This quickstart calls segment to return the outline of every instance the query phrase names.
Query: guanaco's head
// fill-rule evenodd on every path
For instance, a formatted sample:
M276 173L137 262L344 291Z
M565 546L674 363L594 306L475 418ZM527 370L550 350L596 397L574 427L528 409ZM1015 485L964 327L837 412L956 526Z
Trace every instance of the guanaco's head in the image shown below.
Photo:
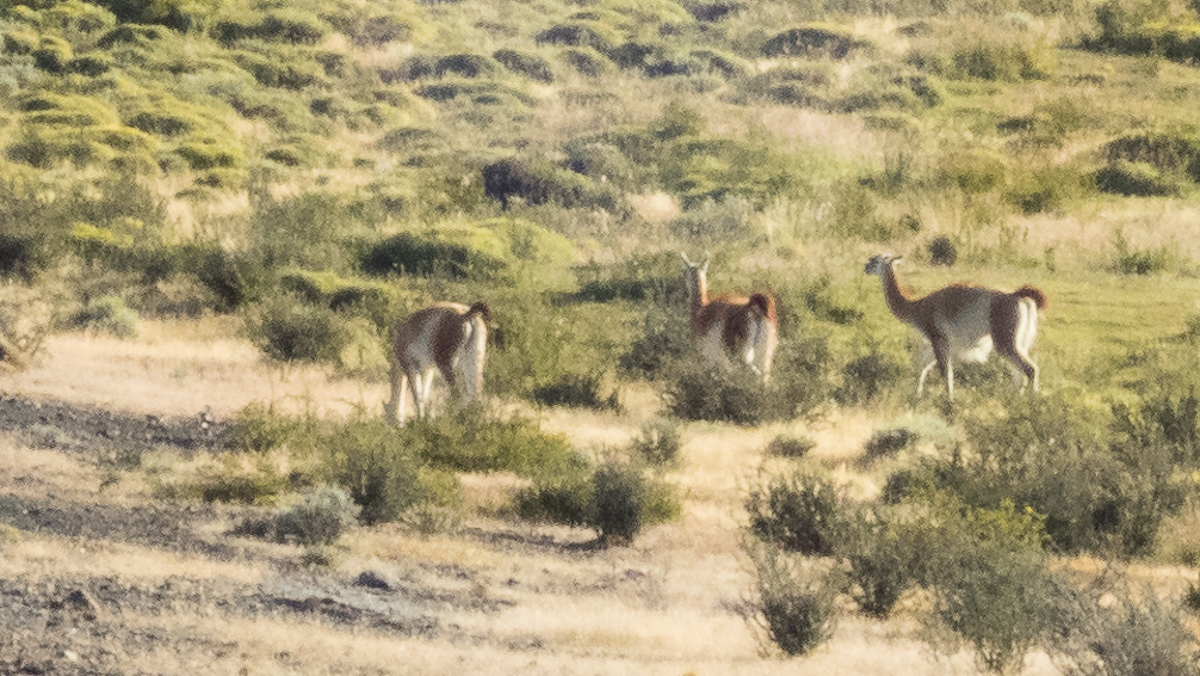
M683 263L685 280L690 298L700 298L701 302L705 302L706 291L706 273L711 259L706 251L704 260L700 263L693 263L685 254L681 252L681 256Z
M890 270L892 266L902 260L902 256L893 256L889 254L878 254L869 259L864 269L864 273L870 275L880 275Z

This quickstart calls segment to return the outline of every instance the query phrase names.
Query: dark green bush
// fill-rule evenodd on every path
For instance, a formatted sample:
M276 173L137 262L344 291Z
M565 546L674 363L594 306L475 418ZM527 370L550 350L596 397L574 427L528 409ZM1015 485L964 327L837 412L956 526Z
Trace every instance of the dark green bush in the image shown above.
M762 541L776 545L785 550L804 554L825 556L833 553L839 525L839 513L842 500L830 480L798 471L787 475L772 477L765 486L756 487L750 492L745 505L750 518L750 531Z
M245 330L251 341L270 358L282 362L331 362L336 360L347 343L349 336L343 319L327 307L309 305L289 296L282 296L265 302L249 311L245 319Z
M578 527L587 525L590 521L592 505L594 501L594 484L591 479L591 474L582 472L558 477L549 477L538 480L533 486L522 489L515 498L515 504L517 515L524 520L548 522Z
M588 47L566 48L560 54L560 59L566 63L578 73L587 77L599 77L609 74L613 71L613 63L606 57L594 49Z
M957 260L957 247L954 241L949 237L945 235L938 235L927 245L927 250L931 263L935 265L946 266L953 266Z
M531 204L557 203L569 208L599 208L611 213L624 214L628 209L622 196L611 188L549 162L533 159L509 158L485 166L482 172L485 192L491 198L500 201L507 209L510 199L518 197Z
M274 522L274 537L280 541L289 541L304 546L332 545L346 530L356 524L362 509L342 487L323 485L307 491L300 502L276 514Z
M1057 606L1056 584L1047 567L1047 557L1043 549L1044 532L1041 518L1030 509L1019 513L1010 501L990 510L966 509L954 501L935 498L922 529L929 545L921 550L924 561L919 570L917 581L934 589L936 618L973 648L980 666L992 673L1007 673L1021 666L1028 651L1041 644L1053 624Z
M323 430L311 440L324 459L325 470L331 481L346 489L355 503L361 507L360 519L367 524L395 521L421 497L419 488L420 442L410 436L397 434L396 428L378 416L365 417L359 416L344 424L333 425Z
M473 277L490 278L502 272L505 267L504 262L463 245L450 243L405 233L383 240L371 246L363 255L361 261L362 270L368 274L380 276L397 274L423 276L446 276L457 279Z
M848 30L838 27L813 24L787 30L772 37L763 44L760 50L764 56L789 56L826 57L836 59L843 59L854 53L865 52L869 53L873 46L870 42L854 37Z
M290 416L280 412L273 407L255 403L251 403L239 410L227 426L224 437L226 448L234 451L264 454L274 449L284 447L295 440L315 433L315 419Z
M882 395L898 386L903 380L909 369L890 354L875 352L855 359L844 366L842 370L842 384L832 393L835 399L844 405L866 404L877 401Z
M70 324L75 327L105 332L120 338L131 338L137 336L138 313L127 306L123 298L109 295L90 300L70 317Z
M869 462L895 455L917 441L920 436L907 428L902 427L886 430L876 430L867 441L864 447L863 461Z
M766 450L769 455L791 458L802 458L817 446L816 442L810 438L782 434L775 437L768 445Z
M1011 401L1002 417L971 414L963 423L967 442L974 452L961 458L941 461L925 469L925 478L957 495L968 505L992 509L1006 500L1025 506L1044 516L1044 529L1055 549L1065 552L1115 550L1129 556L1153 550L1161 521L1183 504L1180 488L1173 480L1175 447L1151 433L1143 436L1128 434L1128 427L1114 426L1113 414L1063 396Z
M883 509L863 508L841 528L834 555L846 563L849 595L857 604L861 612L878 619L886 619L900 598L916 581L916 562L925 554L917 535L895 512Z
M1161 133L1145 133L1121 137L1105 145L1102 151L1104 158L1113 163L1120 162L1149 164L1161 172L1186 176L1194 182L1200 182L1200 139L1185 135Z
M1165 174L1153 165L1145 162L1131 162L1124 160L1115 160L1096 172L1094 180L1097 189L1106 193L1141 197L1178 195L1182 188L1182 181L1169 174Z
M632 442L632 447L638 457L643 459L652 466L659 466L670 465L678 462L682 444L682 436L679 426L669 420L661 419L656 419L643 424L638 435Z
M603 393L603 374L566 374L554 381L535 387L532 393L534 401L547 406L559 406L595 409L620 410L619 394L615 389L607 397Z
M810 653L832 636L837 624L836 587L828 578L832 575L804 571L787 559L785 554L772 547L761 547L752 550L752 559L755 565L758 596L758 608L763 626L769 639L788 656L798 656Z
M202 284L216 296L218 303L216 310L223 312L235 311L256 298L258 283L258 272L252 262L243 257L226 251L218 246L198 244L186 248L183 256L188 262L188 269L192 270Z
M614 49L617 41L612 32L594 23L579 22L558 24L540 32L535 36L536 42L542 43L580 47L589 47L602 53L606 53Z
M497 70L495 62L486 56L474 54L456 54L438 59L434 68L435 76L442 77L451 74L469 78L476 78L494 75Z
M206 20L224 5L220 0L99 0L97 4L110 10L122 24L146 24L159 25L179 31L195 30L203 26Z
M746 368L726 369L694 362L690 364L679 364L664 396L667 407L673 416L687 420L701 420L725 422L741 425L753 425L769 420L772 412L768 406L768 393L759 376Z
M647 492L646 479L640 470L628 465L609 463L597 469L593 478L593 501L590 525L597 530L602 541L609 543L629 543L640 532L645 522L643 511Z

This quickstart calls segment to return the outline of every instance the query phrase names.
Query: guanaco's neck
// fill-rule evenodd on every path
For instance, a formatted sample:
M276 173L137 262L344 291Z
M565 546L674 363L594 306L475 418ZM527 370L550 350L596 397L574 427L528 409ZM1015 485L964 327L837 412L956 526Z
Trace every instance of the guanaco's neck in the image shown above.
M900 289L894 271L894 263L890 261L880 267L879 274L886 303L893 314L902 321L911 324L915 322L915 302L909 299Z

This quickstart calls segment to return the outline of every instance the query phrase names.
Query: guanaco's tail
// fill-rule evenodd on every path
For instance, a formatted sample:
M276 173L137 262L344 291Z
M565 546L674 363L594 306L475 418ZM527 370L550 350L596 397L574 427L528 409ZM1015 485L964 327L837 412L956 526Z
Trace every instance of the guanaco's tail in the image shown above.
M772 296L760 293L755 293L750 296L748 306L756 308L770 321L774 322L777 320L775 302Z
M465 316L478 315L485 321L492 321L492 314L489 305L485 302L480 301L471 305Z
M1047 297L1045 293L1038 288L1026 285L1016 290L1013 294L1019 298L1028 298L1034 301L1036 306L1039 311L1045 309L1047 305Z

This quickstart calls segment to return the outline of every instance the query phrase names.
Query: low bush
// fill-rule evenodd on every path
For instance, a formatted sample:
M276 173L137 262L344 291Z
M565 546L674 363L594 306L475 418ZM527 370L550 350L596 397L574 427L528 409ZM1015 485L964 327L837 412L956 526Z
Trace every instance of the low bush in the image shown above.
M817 444L812 438L782 434L776 436L768 445L766 451L769 455L790 458L802 458L815 448Z
M487 56L472 54L457 54L439 58L434 67L434 74L438 77L444 77L451 74L467 78L476 78L495 75L497 70L495 62Z
M680 427L669 420L661 419L656 419L643 424L638 435L632 442L632 448L636 455L644 460L652 466L665 466L674 464L678 462L682 444L682 437Z
M876 402L889 391L897 387L904 379L909 369L892 355L877 351L852 360L842 368L842 383L833 392L833 398L843 405L858 405Z
M275 516L273 534L275 539L310 547L331 545L348 529L356 524L362 508L353 502L349 493L341 487L324 485L308 490L299 502L280 512Z
M927 246L927 253L932 264L942 266L952 266L956 263L958 256L957 247L953 239L945 235L937 235Z
M419 480L421 444L419 439L397 433L396 428L381 417L357 415L345 423L325 426L307 440L323 463L322 472L328 481L344 488L361 510L360 519L367 524L395 521L421 498Z
M845 59L853 53L870 53L874 46L869 42L854 36L847 30L837 26L813 24L787 30L775 35L764 43L760 50L763 55L768 57L785 56L826 57L836 59Z
M406 233L387 238L370 246L361 258L361 268L367 274L381 276L388 275L445 276L458 279L475 277L488 278L499 274L506 267L504 261L491 254L474 249L467 245Z
M279 296L247 311L243 325L247 336L266 355L272 359L283 362L332 362L336 360L347 343L349 338L344 319L327 307L310 305L290 296Z
M607 53L615 48L619 39L612 30L596 22L581 22L557 24L538 33L535 37L535 41L540 43L580 47L588 47L603 53Z
M805 554L826 556L832 554L839 526L838 519L842 500L833 484L827 479L799 471L773 477L766 483L751 490L745 504L749 517L749 530L762 541L773 544L787 551Z
M316 419L289 416L282 413L273 406L267 406L257 403L251 403L239 410L226 428L224 438L226 448L233 451L265 454L273 450L284 447L296 439L315 434Z
M771 547L752 548L752 559L755 565L758 600L759 621L772 643L790 657L808 654L832 637L837 624L836 585L830 580L831 574L801 569L782 552Z
M993 673L1009 673L1022 664L1028 651L1042 643L1053 624L1058 604L1057 586L1047 567L1042 518L1031 510L1017 511L1009 501L992 510L969 509L954 500L934 495L919 527L930 545L922 550L924 559L916 580L934 590L935 620L973 648L981 668ZM957 645L936 646L951 653L958 651Z
M769 395L759 376L746 368L728 370L720 367L692 363L692 365L679 365L664 394L667 408L673 416L687 420L700 420L726 422L741 425L755 425L770 419L772 414L768 402Z
M140 319L137 312L127 306L123 298L110 295L92 299L72 315L69 321L72 326L107 333L120 338L134 338L137 334L137 326Z
M629 543L641 531L645 520L643 512L647 491L646 480L642 472L632 466L613 463L607 463L596 470L593 476L593 501L591 511L590 525L597 530L602 541L606 543Z
M1166 175L1153 165L1145 162L1132 162L1125 160L1116 160L1097 170L1094 180L1097 189L1106 193L1137 197L1170 196L1179 194L1182 190L1182 182L1174 176Z
M509 158L486 166L483 170L484 189L488 196L499 201L507 208L512 198L520 198L530 204L556 203L569 208L599 208L611 213L624 214L627 210L623 197L615 191L584 176L545 161L530 159Z
M606 396L603 392L604 374L566 374L551 382L534 388L532 394L534 401L547 406L562 406L616 411L620 409L619 392L615 389Z
M924 553L916 533L893 511L875 508L863 508L847 519L837 540L834 556L845 563L849 595L866 615L880 619L886 619L903 594L915 583L917 576L917 562Z
M1165 676L1194 676L1199 673L1200 647L1188 621L1175 604L1162 601L1156 590L1147 585L1139 589L1126 582L1126 588L1110 592L1092 587L1084 587L1069 590L1060 613L1060 629L1049 643L1048 650L1064 676L1134 676L1142 674L1159 674Z
M867 441L864 446L863 460L868 463L876 460L893 456L918 441L919 435L908 428L901 427L887 430L876 430Z

